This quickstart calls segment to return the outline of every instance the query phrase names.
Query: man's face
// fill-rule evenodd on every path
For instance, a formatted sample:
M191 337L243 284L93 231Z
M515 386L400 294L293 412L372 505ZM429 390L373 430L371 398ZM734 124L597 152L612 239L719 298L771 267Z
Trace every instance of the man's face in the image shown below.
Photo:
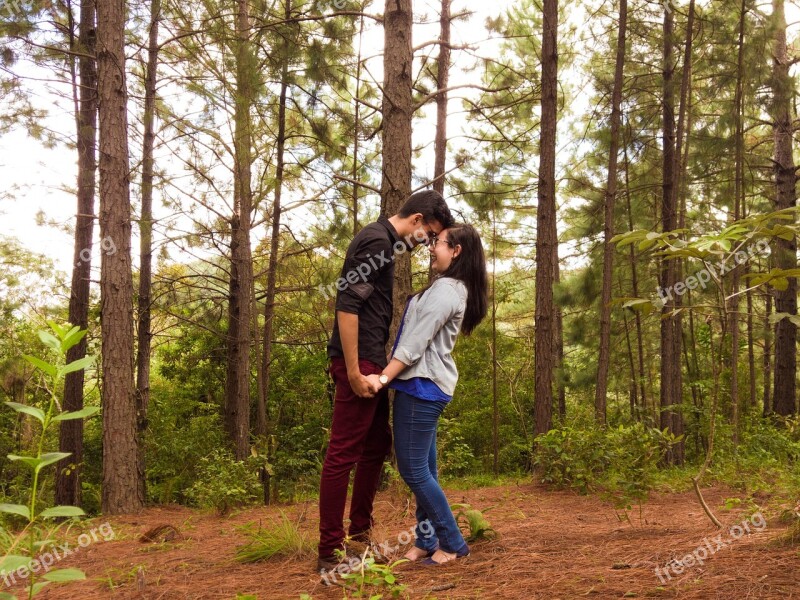
M420 214L415 219L414 225L416 226L411 238L412 242L415 247L421 244L427 245L438 236L437 235L444 229L437 219L432 219L427 222L426 223Z

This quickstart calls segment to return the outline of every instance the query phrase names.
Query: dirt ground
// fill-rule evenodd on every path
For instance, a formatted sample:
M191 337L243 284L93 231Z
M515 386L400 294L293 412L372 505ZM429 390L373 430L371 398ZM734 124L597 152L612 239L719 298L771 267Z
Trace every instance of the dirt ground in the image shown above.
M464 502L483 511L499 535L498 539L472 544L472 555L445 566L399 565L393 570L406 589L402 596L414 598L546 599L651 597L697 599L800 598L800 548L775 543L787 530L777 519L777 507L764 508L764 523L743 509L723 510L724 500L738 494L720 487L705 490L706 499L727 528L719 531L710 524L692 492L652 495L640 518L635 506L629 522L620 520L611 505L595 496L580 496L531 483L448 492L450 502ZM234 599L239 594L250 594L260 599L299 599L303 593L316 600L350 597L354 594L338 586L323 586L314 571L315 556L275 559L246 566L233 561L236 549L246 541L240 526L253 522L267 527L277 522L282 510L316 541L317 503L306 503L250 509L224 517L176 506L152 508L139 515L94 519L85 529L109 523L116 537L110 541L81 539L85 546L59 562L57 567L79 567L87 573L87 581L47 586L38 597L49 599ZM414 525L413 506L399 490L381 492L376 501L376 528L373 539L394 545ZM179 538L167 543L144 543L138 540L142 533L165 523L180 531ZM684 561L684 566L667 564L674 558L680 560L693 553L703 564ZM66 535L76 549L79 531L74 529Z

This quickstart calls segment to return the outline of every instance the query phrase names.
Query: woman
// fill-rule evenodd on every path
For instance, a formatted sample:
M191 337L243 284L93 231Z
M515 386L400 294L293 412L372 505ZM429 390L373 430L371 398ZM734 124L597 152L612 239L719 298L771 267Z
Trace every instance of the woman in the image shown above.
M479 235L471 225L457 224L442 232L429 243L433 270L438 274L434 282L410 299L407 305L390 362L380 375L370 375L371 381L376 387L388 385L395 390L393 429L399 472L416 497L417 536L415 546L404 557L410 560L426 559L424 564L440 564L468 555L469 551L437 478L436 449L436 432L438 419L452 397L458 377L456 366L451 355L459 330L468 336L485 316L487 311L487 278L484 252Z

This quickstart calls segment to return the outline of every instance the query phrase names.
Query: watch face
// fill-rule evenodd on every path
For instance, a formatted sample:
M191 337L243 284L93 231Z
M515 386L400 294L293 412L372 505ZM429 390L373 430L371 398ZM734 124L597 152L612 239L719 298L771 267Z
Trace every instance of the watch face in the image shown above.
M381 375L379 378L379 382L380 380L381 384L385 384L388 383L388 376L386 375Z

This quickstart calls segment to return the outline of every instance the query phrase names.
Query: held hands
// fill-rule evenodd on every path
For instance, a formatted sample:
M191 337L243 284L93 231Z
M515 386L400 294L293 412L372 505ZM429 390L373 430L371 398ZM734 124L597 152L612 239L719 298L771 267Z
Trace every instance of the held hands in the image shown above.
M379 374L373 374L365 376L360 373L358 373L353 376L347 378L348 379L352 389L357 396L366 398L370 398L374 397L376 393L380 391L383 387L379 380Z
M381 390L385 386L379 381L380 374L371 374L365 377L374 389L376 393Z

